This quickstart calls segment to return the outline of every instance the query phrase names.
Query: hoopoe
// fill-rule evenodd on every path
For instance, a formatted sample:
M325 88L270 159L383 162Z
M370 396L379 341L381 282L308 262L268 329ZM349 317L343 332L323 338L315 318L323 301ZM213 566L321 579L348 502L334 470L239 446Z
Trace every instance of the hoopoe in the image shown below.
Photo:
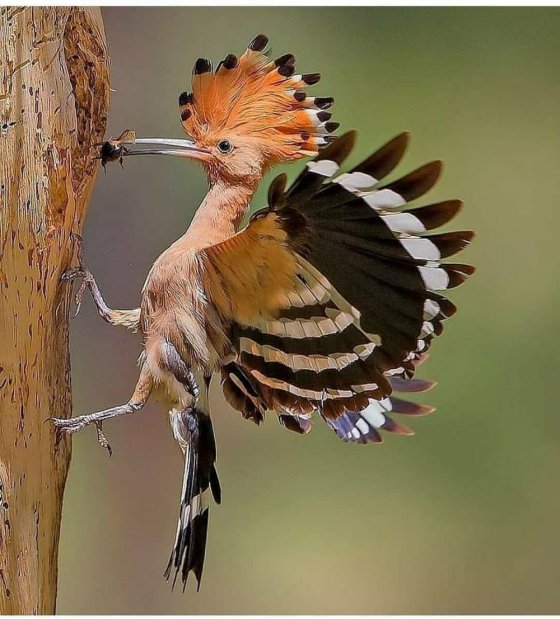
M265 49L269 39L259 34L239 58L230 53L213 72L210 60L198 59L194 67L191 92L179 95L182 124L192 140L155 138L135 139L112 157L110 143L101 154L106 160L141 154L174 155L201 162L210 186L187 231L154 262L142 290L140 309L115 310L108 307L78 248L79 266L67 272L63 279L83 278L77 297L78 312L84 288L89 287L101 316L110 323L141 331L144 347L140 359L140 376L130 400L125 405L71 419L53 419L58 431L70 434L95 423L100 443L109 447L100 425L107 419L141 410L152 393L162 399L185 460L181 505L175 544L165 574L186 583L191 570L200 586L207 537L209 492L219 504L221 492L215 465L216 449L208 401L210 377L219 374L225 398L245 418L259 424L267 412L275 412L283 427L302 434L309 432L313 414L320 416L343 441L357 443L382 442L380 430L408 435L413 433L390 414L425 415L435 409L395 397L394 392L421 392L435 384L414 377L416 367L425 359L433 338L442 333L442 322L457 310L441 291L458 286L475 270L469 265L440 262L462 250L473 237L472 231L425 235L448 222L460 211L461 201L450 200L411 209L409 203L427 193L441 175L441 161L431 162L392 182L382 183L402 159L410 136L403 132L348 172L339 173L356 140L355 131L334 139L330 134L338 125L330 121L331 97L309 97L305 88L319 81L319 74L295 74L295 57L289 53L271 62ZM261 177L272 165L315 156L288 189L284 173L269 185L268 206L254 214L246 227L238 231ZM133 150L132 144L153 144L155 149Z

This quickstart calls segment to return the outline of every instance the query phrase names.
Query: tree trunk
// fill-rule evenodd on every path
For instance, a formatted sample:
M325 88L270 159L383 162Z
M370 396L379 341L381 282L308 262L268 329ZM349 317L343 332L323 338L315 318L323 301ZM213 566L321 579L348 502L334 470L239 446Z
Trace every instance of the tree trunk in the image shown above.
M72 264L73 246L69 233L81 231L98 166L93 159L91 145L104 137L109 101L109 75L106 42L100 10L96 8L49 7L0 8L0 613L5 614L51 614L55 612L58 550L63 494L70 458L70 442L65 438L56 446L54 429L46 420L49 416L70 417L71 399L68 336L69 286L60 283L60 275Z

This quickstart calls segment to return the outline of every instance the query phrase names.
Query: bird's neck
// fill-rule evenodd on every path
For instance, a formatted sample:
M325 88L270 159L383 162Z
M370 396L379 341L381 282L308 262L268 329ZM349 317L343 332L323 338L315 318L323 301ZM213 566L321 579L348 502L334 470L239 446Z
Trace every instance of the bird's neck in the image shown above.
M218 181L211 184L208 193L196 212L191 224L184 237L191 247L195 246L200 248L218 243L230 237L238 231L249 206L251 200L257 188L257 181L234 185L222 181Z

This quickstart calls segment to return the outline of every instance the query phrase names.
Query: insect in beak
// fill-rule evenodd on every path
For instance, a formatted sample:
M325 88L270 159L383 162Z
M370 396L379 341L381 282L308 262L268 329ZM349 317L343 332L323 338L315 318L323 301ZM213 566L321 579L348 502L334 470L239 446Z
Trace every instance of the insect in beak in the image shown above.
M104 142L99 142L93 145L100 148L98 156L94 157L94 159L100 159L103 167L106 172L106 162L119 161L123 168L123 158L128 149L126 144L134 143L135 137L135 132L131 130L126 130L117 138L111 138Z
M105 142L95 144L95 146L100 147L99 155L94 159L100 159L104 169L107 162L118 161L122 164L124 157L132 155L170 155L199 160L203 160L210 155L210 151L196 145L194 141L183 139L151 138L136 138L135 132L131 130L125 130L117 139L112 138ZM174 147L170 149L159 149L141 148L136 150L131 148L132 145L152 145Z

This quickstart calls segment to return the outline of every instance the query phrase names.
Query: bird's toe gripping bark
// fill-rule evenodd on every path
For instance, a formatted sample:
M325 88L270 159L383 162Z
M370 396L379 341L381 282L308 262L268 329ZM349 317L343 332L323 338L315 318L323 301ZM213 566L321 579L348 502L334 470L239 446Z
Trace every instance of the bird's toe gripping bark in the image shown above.
M84 246L83 239L78 233L71 233L71 238L77 246L77 251L78 267L71 268L63 273L61 277L61 281L71 281L81 278L80 286L77 291L75 297L76 310L72 318L74 318L79 314L83 298L86 288L89 288L100 315L104 319L108 321L110 318L110 309L105 302L101 294L95 279L85 263L84 258Z
M130 402L127 404L91 414L68 419L52 417L48 420L52 422L56 429L58 442L63 435L76 433L93 423L96 427L98 444L107 449L110 455L112 455L112 449L103 431L102 426L103 421L114 417L135 412L139 410L143 407L143 403L137 404Z
M57 418L53 417L49 419L53 424L59 433L63 434L69 434L77 432L81 430L87 426L89 422L86 419L87 416L82 416L80 417L67 419L61 418Z
M64 273L61 279L64 281L71 281L78 278L82 278L80 286L75 295L75 302L76 308L74 314L70 317L73 319L77 317L80 311L83 298L83 295L88 284L87 279L91 274L88 270L85 271L80 268L73 268Z

